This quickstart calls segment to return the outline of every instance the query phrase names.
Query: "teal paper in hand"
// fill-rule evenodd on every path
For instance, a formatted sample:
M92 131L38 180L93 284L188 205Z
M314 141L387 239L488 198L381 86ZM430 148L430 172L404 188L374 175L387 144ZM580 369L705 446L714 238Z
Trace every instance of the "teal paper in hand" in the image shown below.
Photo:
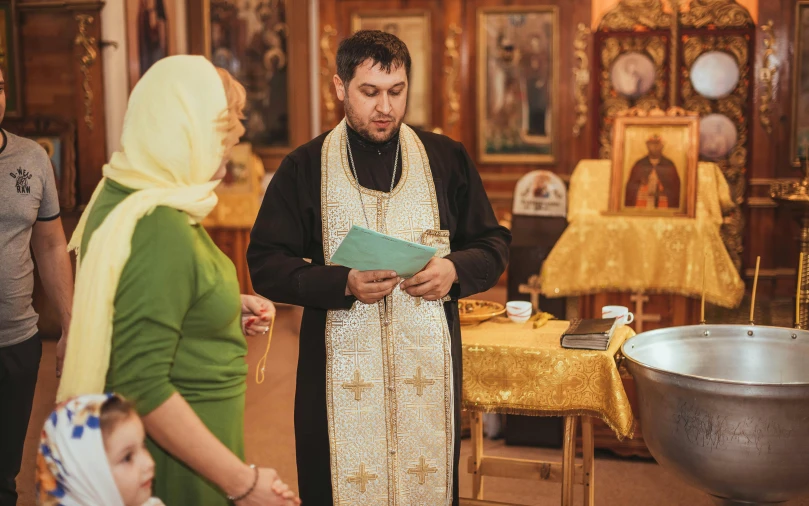
M358 226L354 225L331 258L332 263L360 271L389 270L395 272L402 278L409 278L421 271L435 254L437 250L431 247L400 239Z

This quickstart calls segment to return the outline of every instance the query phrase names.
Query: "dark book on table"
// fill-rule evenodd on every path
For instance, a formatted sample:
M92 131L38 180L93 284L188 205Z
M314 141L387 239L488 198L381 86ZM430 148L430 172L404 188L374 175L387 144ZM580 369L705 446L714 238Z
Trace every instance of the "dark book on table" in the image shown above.
M618 319L575 319L571 321L570 326L561 338L561 344L562 348L575 349L606 350L609 346L611 338L617 326Z

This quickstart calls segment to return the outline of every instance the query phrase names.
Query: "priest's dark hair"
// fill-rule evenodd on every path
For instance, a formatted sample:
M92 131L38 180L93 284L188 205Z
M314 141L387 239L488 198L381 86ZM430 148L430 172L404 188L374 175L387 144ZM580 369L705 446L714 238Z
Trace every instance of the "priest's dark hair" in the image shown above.
M409 78L411 65L411 58L408 50L404 42L394 35L378 30L361 30L341 42L337 50L336 59L337 74L346 86L353 79L357 67L370 58L374 65L379 65L382 70L389 73L393 67L404 65L406 74Z

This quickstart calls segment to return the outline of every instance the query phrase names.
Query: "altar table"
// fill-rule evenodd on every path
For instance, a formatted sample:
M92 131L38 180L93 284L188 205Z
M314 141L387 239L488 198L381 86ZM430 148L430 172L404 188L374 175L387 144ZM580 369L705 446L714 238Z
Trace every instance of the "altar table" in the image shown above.
M481 324L462 328L463 362L463 408L471 412L472 454L468 461L469 472L473 474L473 499L461 499L461 505L494 504L483 501L483 476L542 480L562 483L561 506L572 506L574 484L583 485L585 506L594 505L594 453L592 423L593 416L602 420L615 432L618 439L632 438L634 430L634 417L614 359L622 343L635 333L628 327L618 328L607 351L563 349L560 344L560 337L570 324L565 321L551 321L539 329L533 329L533 322L520 325L501 317ZM483 455L482 412L489 412L538 416L562 416L565 420L562 463L556 463L489 457ZM581 418L583 441L583 464L575 464L577 418Z

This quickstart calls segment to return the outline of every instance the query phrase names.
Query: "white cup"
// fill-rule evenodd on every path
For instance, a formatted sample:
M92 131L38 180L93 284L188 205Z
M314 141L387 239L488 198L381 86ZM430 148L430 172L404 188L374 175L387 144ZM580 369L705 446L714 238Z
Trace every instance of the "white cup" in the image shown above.
M619 327L634 322L634 314L627 309L629 308L622 306L604 306L602 309L602 319L619 319L618 323Z
M511 301L506 304L506 311L509 318L515 323L521 324L526 322L531 316L533 307L530 301Z

